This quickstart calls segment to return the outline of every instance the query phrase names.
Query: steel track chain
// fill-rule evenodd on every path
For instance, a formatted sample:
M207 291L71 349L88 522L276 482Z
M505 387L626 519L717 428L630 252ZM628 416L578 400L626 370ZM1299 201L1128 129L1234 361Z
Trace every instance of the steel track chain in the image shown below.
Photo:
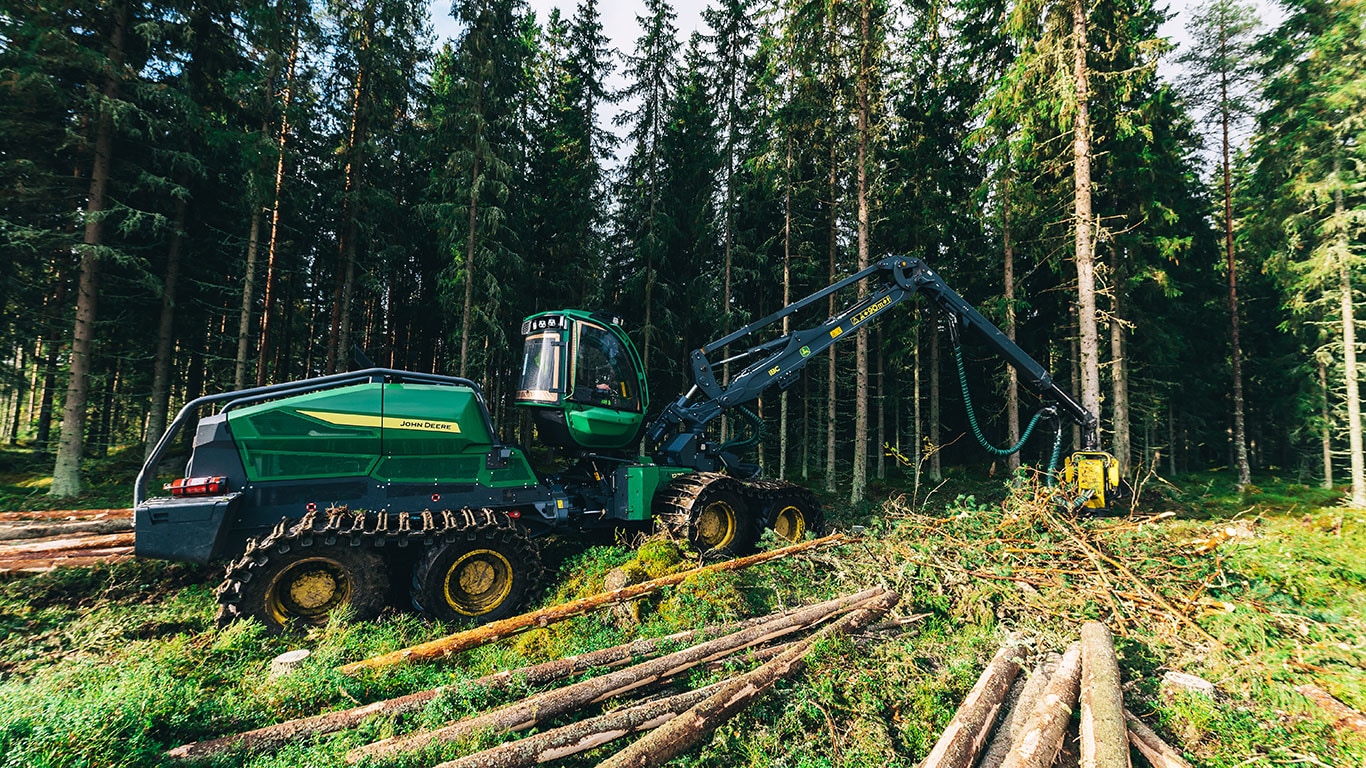
M457 540L476 540L485 535L501 532L520 538L536 553L534 572L526 573L529 580L526 595L535 594L545 571L539 557L539 548L526 529L503 512L490 508L410 512L372 512L364 510L353 511L344 505L309 511L292 523L288 518L282 519L264 538L249 537L244 553L227 565L224 580L214 591L219 607L217 623L221 627L245 615L239 604L243 582L251 578L253 570L263 567L271 556L286 554L297 543L322 537L325 546L366 546L380 550L390 544L403 548L415 543L421 546L433 546ZM412 527L415 515L420 524L419 528Z

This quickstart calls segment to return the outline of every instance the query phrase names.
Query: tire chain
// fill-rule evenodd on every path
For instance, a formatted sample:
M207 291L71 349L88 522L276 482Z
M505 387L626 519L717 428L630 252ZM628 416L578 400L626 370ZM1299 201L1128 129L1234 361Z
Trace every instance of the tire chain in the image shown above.
M288 518L282 519L265 538L249 538L243 554L227 566L224 580L214 591L219 607L217 623L220 628L245 615L238 604L243 583L251 578L254 569L264 566L271 555L288 553L297 542L322 537L324 546L336 546L340 541L352 547L367 546L380 550L389 542L403 548L415 541L425 546L465 539L474 541L487 531L504 531L522 539L539 554L539 548L524 528L506 514L489 508L433 511L425 509L417 515L422 525L417 529L412 528L414 513L400 512L375 513L364 510L351 511L347 506L333 506L321 511L311 510L291 524ZM534 573L528 573L529 582L526 594L535 594L545 571L538 554Z
M815 494L803 486L779 480L752 480L742 481L724 474L712 472L698 472L678 477L661 490L653 508L657 526L675 538L691 540L694 510L697 499L714 485L738 493L746 502L761 534L770 524L769 516L776 506L788 499L815 511L814 517L819 518L821 506Z

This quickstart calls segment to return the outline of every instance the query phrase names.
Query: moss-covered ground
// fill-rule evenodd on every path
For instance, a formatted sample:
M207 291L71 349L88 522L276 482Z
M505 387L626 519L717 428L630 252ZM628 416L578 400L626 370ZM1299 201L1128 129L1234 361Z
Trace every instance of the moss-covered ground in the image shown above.
M443 722L526 695L526 690L492 692L461 684L486 673L708 623L755 615L883 584L905 595L896 613L929 615L899 636L843 639L815 649L807 673L782 684L675 764L689 766L914 766L923 758L1003 636L1016 630L1040 649L1061 649L1085 619L1105 619L1117 634L1128 704L1199 766L1302 765L1359 766L1366 757L1366 739L1336 730L1327 716L1293 689L1314 682L1357 710L1366 707L1366 516L1334 505L1342 495L1265 476L1240 495L1220 472L1146 484L1141 517L1082 519L1056 514L1032 487L1008 491L1001 481L950 480L923 504L897 482L879 488L877 502L854 508L828 500L828 520L839 529L863 526L868 534L857 544L686 583L624 613L607 611L531 632L448 660L349 678L334 671L336 665L436 637L447 629L408 613L392 612L373 622L350 623L342 616L306 635L270 636L254 623L213 628L215 569L140 561L0 579L0 766L138 766L166 764L161 752L179 744L446 684L457 685L417 716L373 720L355 731L296 745L270 756L228 755L215 765L341 766L346 749L385 736ZM535 603L542 606L600 590L608 572L623 565L651 576L688 566L688 556L659 541L637 549L559 539L545 543L558 570ZM1157 681L1169 669L1197 675L1215 684L1215 695L1164 692ZM301 646L314 652L296 673L274 679L266 673L273 656ZM0 503L36 497L5 485ZM608 746L568 764L590 765L613 750ZM457 756L472 745L446 746L440 756ZM710 671L686 681L699 685L724 672ZM88 504L103 507L109 499L97 492Z

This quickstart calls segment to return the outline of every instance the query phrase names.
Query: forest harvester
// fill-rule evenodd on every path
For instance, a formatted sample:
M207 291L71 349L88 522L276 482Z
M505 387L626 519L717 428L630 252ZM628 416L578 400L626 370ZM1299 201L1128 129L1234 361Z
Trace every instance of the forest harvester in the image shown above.
M1029 426L1048 419L1056 426L1053 461L1060 455L1061 414L1081 426L1083 446L1068 458L1063 474L1079 505L1103 511L1121 489L1116 461L1098 448L1097 419L1055 384L1050 374L918 259L892 256L690 353L691 387L648 422L649 393L640 357L617 319L574 309L537 313L523 322L524 357L515 404L528 410L541 443L563 449L564 467L551 475L536 472L522 448L500 439L478 385L463 378L377 368L201 397L185 405L159 441L138 476L134 493L137 555L195 562L231 561L218 592L220 623L251 616L274 628L324 622L333 609L348 605L356 618L373 618L387 603L412 604L438 619L488 621L510 615L535 593L543 573L537 538L557 532L660 526L690 540L701 552L742 553L753 549L766 528L791 541L822 527L821 505L811 491L786 481L759 478L759 466L744 461L741 453L758 439L760 421L748 407L766 391L790 388L807 362L907 298L922 294L941 310L956 346L961 330L974 329L1021 374L1023 383L1046 402ZM815 326L778 335L719 362L713 355L865 279L870 290L844 310ZM198 420L185 473L165 486L168 495L149 496L148 486L177 436L208 405L217 411ZM722 442L713 433L723 413L749 426L745 438ZM743 368L727 382L717 378L716 366L743 361Z

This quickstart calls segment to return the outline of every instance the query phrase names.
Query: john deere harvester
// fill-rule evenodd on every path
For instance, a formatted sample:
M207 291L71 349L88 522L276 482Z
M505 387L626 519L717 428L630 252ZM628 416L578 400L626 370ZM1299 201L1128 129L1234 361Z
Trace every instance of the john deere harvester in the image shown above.
M940 309L956 343L962 329L974 329L1021 373L1022 382L1046 401L1035 420L1052 422L1057 446L1064 415L1082 426L1083 446L1066 461L1079 505L1107 509L1120 486L1115 460L1098 449L1096 419L1055 384L1048 373L918 260L893 256L690 353L691 388L646 421L651 403L640 357L616 317L574 310L538 313L523 322L523 368L514 403L530 412L539 440L568 458L562 472L538 474L521 447L501 439L477 384L464 378L377 368L207 396L188 403L168 428L139 474L134 493L137 555L201 562L228 560L226 578L218 589L221 622L252 616L274 627L324 622L333 609L348 606L356 618L371 618L387 604L413 605L440 619L489 621L514 613L535 593L542 577L538 537L624 527L667 529L704 552L751 552L765 528L793 541L821 528L822 512L815 495L799 485L763 477L744 455L760 433L760 422L748 407L763 393L792 386L806 362L909 297L922 293ZM818 325L753 343L753 335L865 279L871 282L867 296ZM198 419L185 475L165 485L165 495L148 495L155 469L185 427ZM713 428L724 413L744 426L742 439L721 442ZM718 380L713 366L733 362L740 371L728 381ZM712 362L717 351L752 343L725 361Z

